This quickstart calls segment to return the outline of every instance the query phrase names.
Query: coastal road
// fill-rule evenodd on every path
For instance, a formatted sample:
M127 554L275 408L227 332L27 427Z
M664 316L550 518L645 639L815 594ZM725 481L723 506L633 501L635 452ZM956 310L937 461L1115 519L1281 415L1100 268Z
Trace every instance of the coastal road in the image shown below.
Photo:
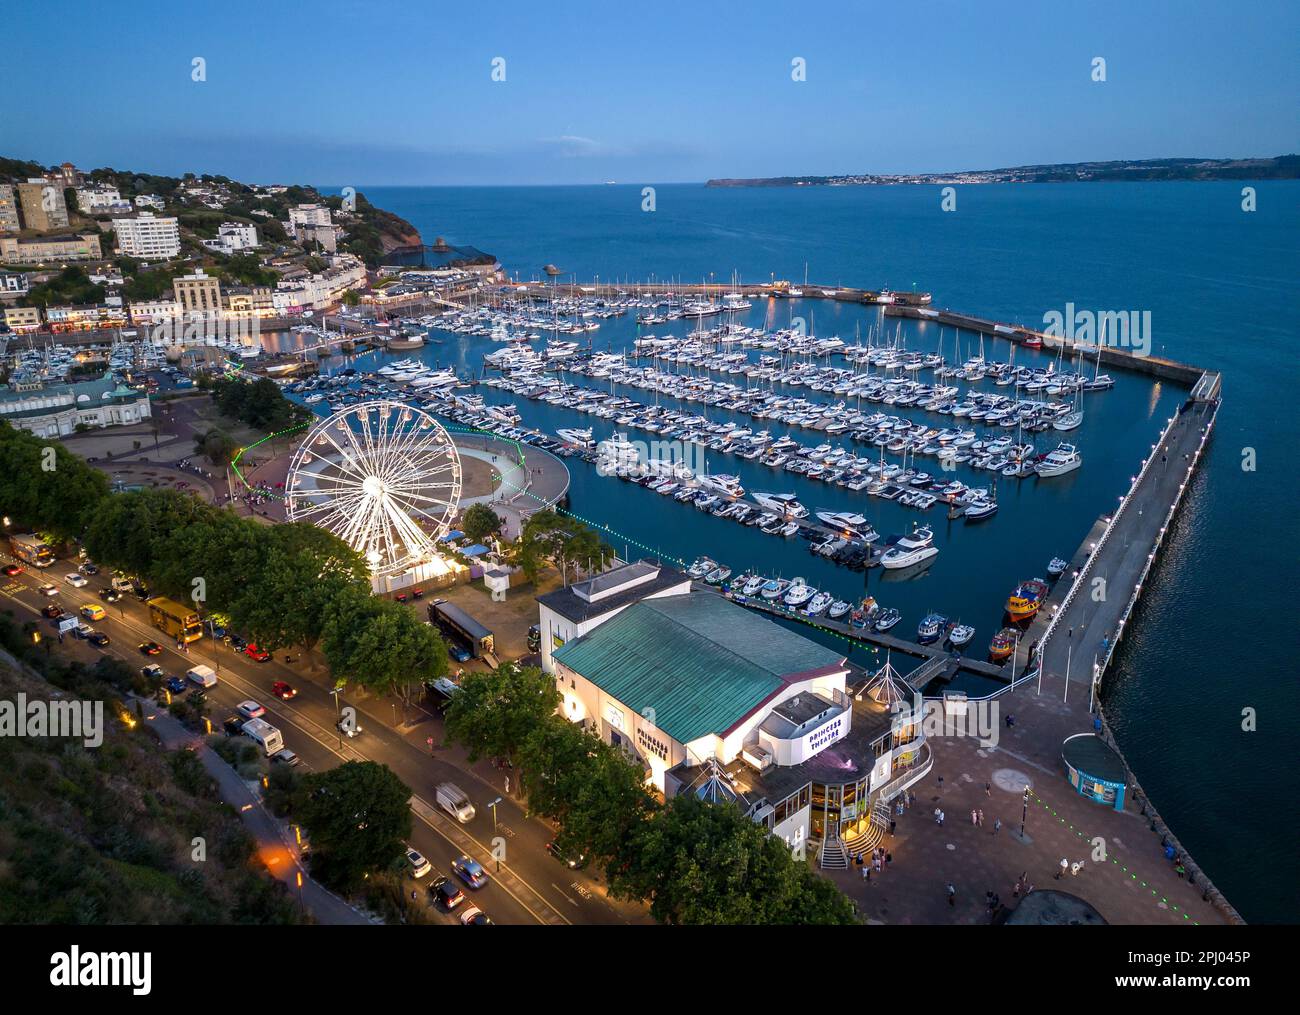
M1199 445L1215 411L1214 403L1196 402L1178 416L1164 444L1153 453L1155 457L1136 488L1115 529L1095 555L1084 583L1059 619L1045 647L1043 658L1046 675L1059 676L1068 674L1070 680L1090 685L1094 660L1100 663L1116 640L1117 629L1135 587L1141 577L1181 485L1190 479L1189 471ZM1104 593L1094 583L1098 577L1105 580Z
M618 923L649 922L642 908L607 899L602 885L583 871L572 871L545 851L552 832L544 823L527 817L519 803L503 790L505 773L495 773L487 765L469 766L458 750L442 748L442 722L435 709L410 708L411 723L397 723L398 704L374 699L356 702L344 693L339 707L355 707L361 734L349 739L335 729L336 706L323 674L314 678L283 664L281 655L264 664L204 638L183 652L148 623L146 607L129 594L115 604L102 604L97 593L108 581L102 573L78 590L62 580L73 568L64 560L7 580L0 589L19 614L41 622L43 638L55 639L58 629L38 614L41 607L53 601L71 612L91 603L106 607L108 618L92 625L113 639L107 650L136 667L155 661L176 676L202 662L219 671L219 685L207 694L215 730L240 701L252 698L267 707L267 720L282 730L286 744L313 770L322 770L347 760L370 760L385 763L412 788L413 845L428 857L436 870L447 874L455 857L465 853L482 863L492 879L486 887L466 895L499 923ZM436 785L450 780L465 790L476 807L476 817L463 826L435 805ZM53 648L90 662L102 651L67 634L64 645ZM295 699L283 703L269 693L276 680L288 681L300 691ZM162 655L147 660L136 648L143 641L154 641L163 647ZM47 599L35 590L46 582L58 586L58 595ZM499 866L493 859L494 841L504 860ZM501 797L494 814L489 802Z

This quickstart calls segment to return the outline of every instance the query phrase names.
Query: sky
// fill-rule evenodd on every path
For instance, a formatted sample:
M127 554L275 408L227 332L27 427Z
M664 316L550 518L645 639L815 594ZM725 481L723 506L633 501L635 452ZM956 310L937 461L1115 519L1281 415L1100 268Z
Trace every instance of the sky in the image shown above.
M730 177L926 172L1107 159L1270 156L1298 151L1300 5L1292 0L1178 0L852 3L730 2L496 2L223 0L222 4L11 1L0 18L6 40L0 60L10 87L0 110L0 155L162 173L215 173L250 182L348 185L667 183ZM1096 57L1105 60L1105 81L1093 81Z

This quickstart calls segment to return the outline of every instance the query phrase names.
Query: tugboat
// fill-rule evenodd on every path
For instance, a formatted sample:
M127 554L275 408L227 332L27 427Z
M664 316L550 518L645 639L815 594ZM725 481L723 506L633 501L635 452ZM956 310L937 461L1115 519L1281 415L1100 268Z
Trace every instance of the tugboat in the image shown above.
M1050 591L1046 583L1041 579L1034 578L1021 583L1014 589L1005 604L1006 615L1015 623L1030 619L1035 616Z
M990 645L989 653L990 659L996 662L1002 662L1010 658L1015 650L1018 640L1019 632L1012 628L1004 628L994 636Z
M946 616L935 613L928 613L918 625L917 634L918 643L922 645L928 645L938 641L944 630L947 622Z

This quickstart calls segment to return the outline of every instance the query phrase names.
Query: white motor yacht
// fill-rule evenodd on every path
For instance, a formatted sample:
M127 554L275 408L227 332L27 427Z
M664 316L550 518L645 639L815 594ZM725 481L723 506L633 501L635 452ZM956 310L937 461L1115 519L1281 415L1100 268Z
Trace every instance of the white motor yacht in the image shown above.
M1037 463L1037 472L1040 477L1052 477L1066 474L1080 467L1082 463L1082 456L1073 444L1061 443L1056 449L1049 453Z

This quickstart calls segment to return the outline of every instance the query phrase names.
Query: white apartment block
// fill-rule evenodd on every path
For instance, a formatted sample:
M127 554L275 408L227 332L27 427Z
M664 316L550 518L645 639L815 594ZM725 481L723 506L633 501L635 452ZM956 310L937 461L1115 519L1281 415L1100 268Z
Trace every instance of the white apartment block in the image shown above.
M296 313L306 310L321 310L337 304L348 290L364 288L368 279L364 263L352 255L342 255L334 259L333 265L324 272L289 282L282 282L273 295L273 305L277 311L284 313Z
M119 212L129 212L132 208L131 202L124 200L117 188L109 186L85 186L77 188L75 192L79 209L85 213L93 213L98 211Z
M165 202L159 195L140 195L134 198L134 205L139 209L152 208L161 211L165 209Z
M152 259L176 257L180 250L180 241L178 223L176 217L156 217L152 212L142 212L133 217L115 219L112 223L118 239L118 247L123 255Z

